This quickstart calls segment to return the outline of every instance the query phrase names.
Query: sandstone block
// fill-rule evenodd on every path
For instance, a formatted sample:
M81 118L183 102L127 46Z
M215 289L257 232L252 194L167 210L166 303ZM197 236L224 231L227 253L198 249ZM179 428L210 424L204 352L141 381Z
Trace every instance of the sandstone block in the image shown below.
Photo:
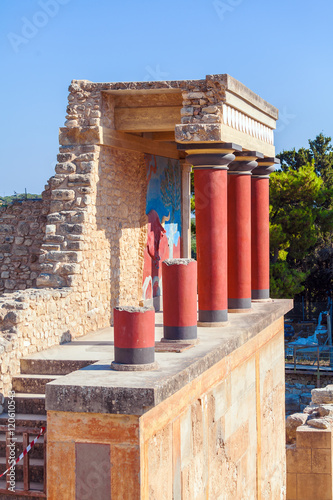
M64 233L76 234L80 234L84 233L84 226L81 224L61 224L60 227L60 231L62 231Z
M66 281L58 275L52 274L41 273L37 279L36 285L39 287L46 287L57 288L62 287L66 285Z
M57 175L50 178L49 181L50 187L53 189L60 188L58 187L62 185L67 178L67 175L65 174L57 174Z
M186 99L201 99L205 97L205 94L201 92L184 92L183 94L183 98Z
M214 114L218 112L218 107L216 106L205 106L207 107L203 107L202 110L204 113L213 114Z
M313 389L311 392L312 394L312 402L316 404L318 404L333 403L333 385L329 385L324 388Z
M85 222L87 218L87 214L86 211L79 211L70 215L70 221L75 224Z
M66 200L64 201L74 200L75 198L75 192L74 190L64 189L55 189L52 191L52 195L51 195L53 200Z
M59 244L63 242L64 240L64 236L60 235L48 234L45 236L45 240L48 242L58 243Z
M192 116L194 111L194 108L191 106L186 106L181 109L181 116Z
M65 219L64 215L61 214L57 212L53 213L52 213L47 216L47 219L49 223L53 224L55 223L64 221Z
M78 264L70 263L72 264L65 264L59 269L59 273L64 274L75 274L79 273L80 269L80 265Z
M333 423L333 419L328 417L325 417L321 418L314 418L307 421L309 422L307 422L309 426L320 429L329 429L332 427Z
M63 163L70 162L75 158L75 155L72 153L60 153L57 155L57 159L59 163Z
M90 186L91 184L91 178L89 175L77 174L73 174L68 176L68 185L71 186L79 185L82 186Z
M81 252L69 251L51 251L46 254L46 258L48 261L59 262L75 262L73 263L79 262L82 260L82 256Z
M294 443L296 440L296 431L298 427L305 424L306 423L309 416L308 414L300 413L295 413L295 414L288 416L286 422L286 441L289 445L290 444Z
M99 126L84 128L79 127L67 128L60 128L59 139L59 143L62 145L72 145L77 144L81 145L86 144L97 144L101 142L100 135Z
M64 162L66 163L58 163L55 168L56 172L59 174L71 174L75 172L76 170L76 166L74 163L68 162Z
M333 404L323 404L325 405L320 405L317 410L318 415L321 417L330 416L328 417L333 417Z
M56 225L54 224L49 224L45 226L45 234L48 235L54 235L56 231Z

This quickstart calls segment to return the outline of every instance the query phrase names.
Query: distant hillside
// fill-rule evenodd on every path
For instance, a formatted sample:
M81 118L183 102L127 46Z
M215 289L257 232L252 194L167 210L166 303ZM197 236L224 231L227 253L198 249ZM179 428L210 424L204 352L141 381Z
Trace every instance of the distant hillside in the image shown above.
M27 199L41 199L42 197L41 195L37 194L33 194L29 193L25 194L25 193L20 194L16 194L11 196L0 196L0 205L8 205L15 201L21 201Z

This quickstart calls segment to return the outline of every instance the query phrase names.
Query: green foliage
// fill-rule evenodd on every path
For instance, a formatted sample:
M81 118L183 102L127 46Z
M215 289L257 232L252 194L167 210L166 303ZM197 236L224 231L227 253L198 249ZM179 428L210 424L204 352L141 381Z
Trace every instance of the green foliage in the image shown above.
M272 298L292 298L296 295L300 293L304 290L304 281L306 278L307 274L291 267L287 262L279 261L271 265L270 272L270 294Z
M195 219L192 218L191 221L191 257L196 259L197 252L196 243L196 223Z
M333 148L331 142L331 137L326 137L321 133L313 140L309 140L309 148L300 148L297 152L295 149L288 151L284 151L277 156L281 162L281 168L283 171L298 170L307 163L313 162L316 174L322 178L328 188L333 188Z
M314 141L309 141L310 148L282 152L279 156L281 161L281 170L277 171L271 175L270 188L270 236L271 258L271 296L276 297L290 297L303 292L310 298L326 296L332 287L332 256L333 212L332 208L333 192L333 156L331 142L331 138L319 134Z
M12 202L25 200L26 199L40 199L43 197L40 195L27 193L27 194L23 193L21 194L17 194L9 196L5 196L1 197L0 195L0 205L4 205L5 206L11 204Z
M280 250L288 251L288 261L302 259L310 248L315 246L321 234L332 228L333 220L333 213L326 206L331 193L325 187L323 181L315 172L314 162L313 161L296 170L278 171L271 175L270 190L270 201L271 243L272 261L276 263Z

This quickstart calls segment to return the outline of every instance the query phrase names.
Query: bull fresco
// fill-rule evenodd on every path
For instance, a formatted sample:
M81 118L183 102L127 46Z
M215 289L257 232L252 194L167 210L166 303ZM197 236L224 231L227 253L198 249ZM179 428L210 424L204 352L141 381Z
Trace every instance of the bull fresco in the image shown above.
M147 188L146 211L148 218L148 234L147 243L144 254L143 295L143 301L162 295L161 265L164 259L180 257L181 225L181 169L179 161L163 157L146 154L145 159L147 179Z

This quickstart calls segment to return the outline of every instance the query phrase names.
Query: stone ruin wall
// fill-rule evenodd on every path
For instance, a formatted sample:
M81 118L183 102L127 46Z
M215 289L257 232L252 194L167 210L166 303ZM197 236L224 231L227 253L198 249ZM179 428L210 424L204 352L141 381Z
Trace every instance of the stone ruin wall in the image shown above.
M329 385L322 388L316 388L311 391L312 398L310 404L304 408L303 412L299 412L288 416L286 423L286 453L287 475L287 500L312 500L316 498L323 500L332 499L333 495L333 386Z
M29 289L0 295L0 357L1 373L0 392L6 393L10 388L11 377L19 372L19 359L28 354L109 325L112 320L112 308L119 302L123 304L137 302L141 299L142 276L136 271L143 268L143 257L147 239L147 219L145 213L146 188L144 154L119 150L101 145L101 127L114 129L114 97L107 90L163 88L179 88L183 93L182 125L176 127L177 140L214 140L214 134L219 134L219 124L221 120L221 103L224 99L225 83L213 75L201 81L187 82L166 82L117 84L74 81L70 84L65 127L60 129L58 162L55 168L55 175L48 181L44 195L49 202L38 266L39 276L32 275L39 289ZM184 136L182 127L193 127L193 137Z
M42 200L27 200L13 203L7 206L0 207L0 294L17 290L22 290L36 286L36 280L40 272L40 266L39 259L44 236L47 217L49 210L49 202L46 198Z
M142 274L138 273L138 269L143 269L143 256L147 238L147 218L145 214L146 184L144 158L142 154L97 145L95 131L101 120L102 98L100 89L90 92L81 92L79 85L73 84L70 89L66 126L60 133L60 145L55 174L48 182L43 196L50 202L42 203L40 231L33 246L40 253L39 260L35 262L36 270L32 268L24 287L39 287L18 291L18 280L11 292L0 294L0 394L6 394L11 387L11 378L19 373L19 361L21 357L110 325L113 307L119 303L138 303L142 293ZM11 230L12 252L6 265L14 266L18 245L15 238L30 202L26 202L19 218L16 210L16 229ZM32 221L30 232L37 229ZM31 273L39 271L39 277Z

